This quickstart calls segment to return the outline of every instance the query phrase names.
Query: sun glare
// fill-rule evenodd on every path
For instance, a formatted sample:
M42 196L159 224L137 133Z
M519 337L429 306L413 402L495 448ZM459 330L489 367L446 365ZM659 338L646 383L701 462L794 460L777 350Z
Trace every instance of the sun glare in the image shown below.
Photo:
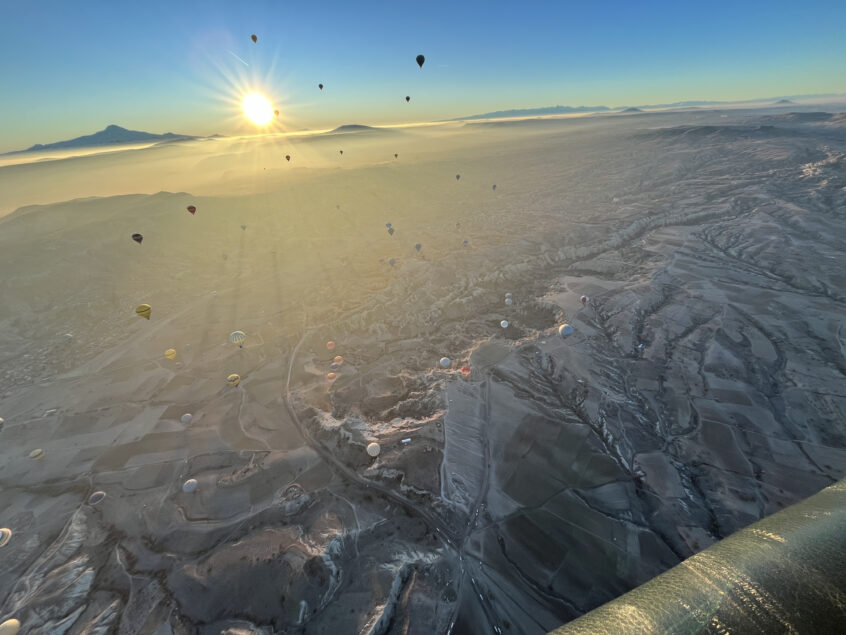
M262 95L258 93L250 93L245 96L242 103L243 111L247 118L255 124L261 126L267 125L273 119L274 113L269 101Z

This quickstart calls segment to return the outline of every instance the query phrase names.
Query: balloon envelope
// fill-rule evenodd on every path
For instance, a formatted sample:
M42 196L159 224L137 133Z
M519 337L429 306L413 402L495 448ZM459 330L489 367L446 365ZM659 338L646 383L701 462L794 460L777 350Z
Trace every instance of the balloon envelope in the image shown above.
M495 191L497 189L497 185L495 184L493 184L492 189Z
M446 357L442 357L439 362L441 367L443 368L447 368L451 365L451 361L450 359Z
M328 341L326 344L326 348L329 350L333 350L335 347L335 342L333 341Z
M13 618L0 623L0 635L16 635L20 631L21 625L20 621Z
M338 375L334 372L330 372L326 375L326 379L331 382L335 381Z
M392 258L388 261L391 266L394 266L396 264L396 260L393 258Z
M251 39L255 44L257 41L257 36L254 34L251 35Z
M386 227L390 229L392 227L392 223L391 222L387 222L385 225Z
M336 362L332 362L330 365L330 368L334 371L338 370L340 368L340 364Z
M239 375L233 373L227 377L227 383L231 386L237 386L240 382L241 379Z
M181 419L180 419L183 424L190 424L192 420L192 414L188 413L186 413L182 415Z
M339 364L341 364L343 361L343 357L339 355L333 358L333 362Z
M511 306L513 303L512 297L511 299L510 297L505 299L505 303L507 306Z
M92 493L88 500L88 503L93 506L101 502L106 496L105 492L99 491Z
M0 547L4 546L8 543L11 538L12 534L11 530L7 528L0 528Z
M195 479L190 479L185 481L182 487L183 492L187 493L191 493L197 490L198 486L198 481Z
M410 96L406 96L405 98L406 102L410 102Z
M395 231L394 228L390 227L389 226L388 231L389 235L393 235Z
M243 342L245 341L246 337L245 333L239 330L231 333L230 338L230 342L237 345L243 349Z
M456 174L456 180L459 180L460 178L460 174Z
M460 371L465 377L471 374L472 370L470 366L465 365L460 368Z
M422 244L418 243L416 244L415 245L415 249L418 251L420 251L422 247Z
M425 61L425 59L424 55L420 54L421 55L417 55L416 60L417 64L421 69Z
M376 457L380 454L381 448L379 444L375 442L371 442L367 447L366 450L369 456Z
M291 156L290 155L286 155L285 157L287 161L290 161L291 160Z
M509 326L509 322L506 320L502 320L500 324L503 329L508 327Z
M571 325L567 324L562 324L558 330L559 334L562 338L566 338L574 333L574 329Z
M241 229L245 231L247 226L244 224L242 224L241 227Z
M139 233L135 233L131 236L133 240L139 244L141 244L143 240L143 235Z
M42 459L45 455L45 453L43 449L38 448L33 450L29 453L29 458L36 460L38 460Z
M196 207L193 205L189 205L186 209L193 215L194 215L196 211Z
M324 86L321 82L320 84L318 84L319 89L322 90Z
M588 296L584 295L582 295L580 299L582 305L585 306L589 299Z
M138 316L149 320L151 315L151 306L147 304L142 304L137 306L135 311Z
M165 352L165 356L166 358L171 360L175 359L176 355L177 355L176 350L171 348L172 349L167 349Z

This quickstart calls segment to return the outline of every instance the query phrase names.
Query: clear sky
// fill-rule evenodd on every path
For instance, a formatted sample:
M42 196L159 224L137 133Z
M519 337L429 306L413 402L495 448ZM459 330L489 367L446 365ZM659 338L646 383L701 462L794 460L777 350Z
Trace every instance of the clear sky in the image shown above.
M312 2L225 0L145 0L141 2L90 0L0 0L0 152L92 133L112 123L139 130L200 134L248 132L237 102L248 87L265 93L282 112L277 129L327 128L346 123L395 123L449 118L502 109L566 105L640 105L692 100L734 100L783 95L846 92L846 0L691 1L640 0L518 2L335 0ZM413 59L419 52L428 60L421 72Z

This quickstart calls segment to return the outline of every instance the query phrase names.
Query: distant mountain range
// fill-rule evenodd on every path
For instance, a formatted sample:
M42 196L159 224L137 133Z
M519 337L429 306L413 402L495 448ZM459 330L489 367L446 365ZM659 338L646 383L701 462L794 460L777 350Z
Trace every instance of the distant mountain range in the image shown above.
M119 145L143 142L162 142L194 139L198 137L171 133L159 134L129 130L116 125L109 125L105 129L93 134L82 136L69 140L46 144L36 144L25 150L14 151L7 154L59 149L67 149Z
M810 95L783 96L735 101L686 101L663 104L609 107L601 105L597 106L579 106L575 107L558 105L550 107L504 110L454 118L446 121L454 121L536 116L575 113L607 112L613 110L632 113L637 112L641 109L666 108L685 108L705 106L707 107L731 104L771 102L778 106L795 105L802 105L791 101L791 97L796 99L809 98L844 98L845 94L816 94Z

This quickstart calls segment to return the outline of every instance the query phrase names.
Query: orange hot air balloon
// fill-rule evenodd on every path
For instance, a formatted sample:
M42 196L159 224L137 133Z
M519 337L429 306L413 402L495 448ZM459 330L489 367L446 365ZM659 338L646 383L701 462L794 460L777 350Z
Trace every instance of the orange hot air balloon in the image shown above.
M329 350L333 350L335 347L335 342L333 341L328 341L326 344L326 348Z
M189 205L186 209L193 215L194 215L196 211L196 207L193 205Z
M330 372L326 375L326 379L331 382L335 381L338 375L334 372Z
M333 358L333 362L339 364L341 364L343 361L343 357L339 355Z
M278 118L279 114L279 110L274 110L274 113Z

